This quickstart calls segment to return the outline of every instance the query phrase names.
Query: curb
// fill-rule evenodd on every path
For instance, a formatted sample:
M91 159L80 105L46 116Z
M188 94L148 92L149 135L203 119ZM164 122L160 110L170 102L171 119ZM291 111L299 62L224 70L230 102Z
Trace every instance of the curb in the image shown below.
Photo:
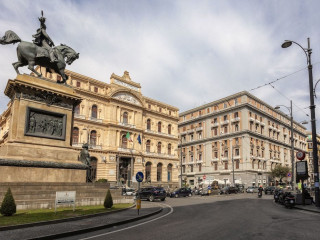
M300 210L311 212L312 212L320 214L320 209L318 210L308 209L294 206L296 207L293 208Z
M65 222L80 220L93 217L107 215L116 213L124 211L135 207L137 205L133 204L132 206L122 209L112 211L86 215L74 217L60 219L48 221L46 221L31 223L16 225L15 225L0 227L0 232L3 231L19 229L27 228L36 226L40 226L53 224Z
M136 221L155 215L163 211L163 209L162 207L158 209L158 210L148 214L141 216L125 220L109 224L106 224L98 226L88 228L84 228L79 230L77 230L61 233L50 235L42 236L34 238L26 239L24 240L51 240L55 238L59 238L72 236L84 233L86 233L112 227Z

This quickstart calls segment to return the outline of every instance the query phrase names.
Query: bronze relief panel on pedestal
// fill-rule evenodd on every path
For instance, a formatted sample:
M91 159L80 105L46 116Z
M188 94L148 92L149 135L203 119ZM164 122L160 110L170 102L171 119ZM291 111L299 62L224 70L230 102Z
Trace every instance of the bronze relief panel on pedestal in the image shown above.
M66 114L57 113L34 108L28 107L26 112L25 131L25 136L30 136L48 138L61 140L65 140L66 130L66 121L67 117Z

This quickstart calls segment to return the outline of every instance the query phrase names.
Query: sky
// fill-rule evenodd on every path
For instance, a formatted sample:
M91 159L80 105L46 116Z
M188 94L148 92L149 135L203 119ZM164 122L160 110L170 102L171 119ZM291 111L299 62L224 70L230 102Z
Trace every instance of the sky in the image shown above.
M314 85L320 78L320 0L213 0L209 1L199 0L113 0L104 1L94 0L80 1L72 0L56 1L26 0L0 0L0 38L8 30L14 31L22 40L32 42L32 36L40 26L38 18L43 10L46 18L47 32L56 45L64 43L80 53L80 58L66 69L109 83L112 73L122 76L124 71L129 71L132 80L141 84L143 95L177 107L183 112L244 90L249 92L272 106L281 105L290 107L290 100L293 101L292 115L297 122L310 121L310 98L307 59L302 49L296 43L287 49L280 48L285 39L294 41L304 48L308 47L308 37L312 51L313 75ZM0 113L5 110L9 99L3 93L8 80L17 77L11 63L17 62L16 45L0 45ZM316 89L316 118L320 119L320 83ZM19 72L29 74L30 70L23 66ZM282 107L284 113L289 114L290 109ZM317 120L317 133L320 131L320 121ZM306 127L311 130L310 122Z

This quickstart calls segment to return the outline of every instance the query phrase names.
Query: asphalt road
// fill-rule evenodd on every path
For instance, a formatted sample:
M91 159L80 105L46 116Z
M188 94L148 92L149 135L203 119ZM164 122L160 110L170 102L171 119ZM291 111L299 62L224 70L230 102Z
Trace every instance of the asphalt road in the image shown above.
M253 239L257 240L262 239L288 239L292 240L297 239L306 239L311 240L320 238L320 214L293 209L287 209L280 205L274 203L271 196L264 195L262 199L258 199L255 194L240 194L235 195L212 197L200 197L196 196L188 198L168 199L164 202L165 209L162 214L149 219L101 231L94 232L63 239L89 239L100 240L105 239L112 240L150 240L181 239L187 240L204 239Z

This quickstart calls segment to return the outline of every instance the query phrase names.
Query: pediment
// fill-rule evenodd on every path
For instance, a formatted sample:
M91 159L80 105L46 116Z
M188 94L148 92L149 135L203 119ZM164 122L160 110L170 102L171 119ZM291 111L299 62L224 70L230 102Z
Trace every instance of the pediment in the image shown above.
M137 97L132 94L125 92L119 92L115 94L111 97L122 101L128 102L132 104L139 105L137 106L142 106L141 102L140 101Z

